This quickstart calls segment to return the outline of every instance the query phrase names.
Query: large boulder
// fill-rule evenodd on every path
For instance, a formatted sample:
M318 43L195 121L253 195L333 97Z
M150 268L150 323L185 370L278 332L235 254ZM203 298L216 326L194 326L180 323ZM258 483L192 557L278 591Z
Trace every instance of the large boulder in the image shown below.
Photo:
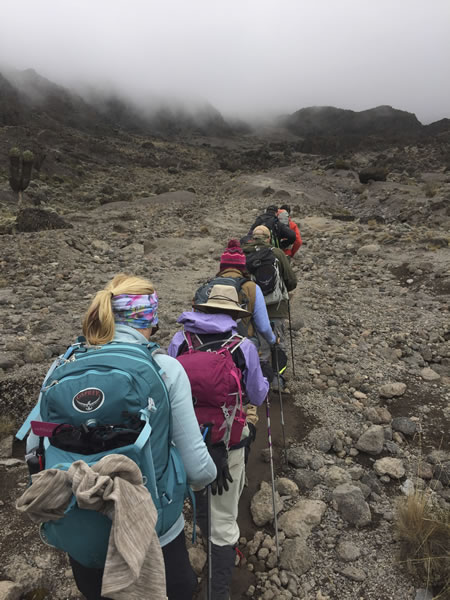
M0 600L19 600L22 596L23 589L20 586L13 582L4 580L5 581L0 581Z
M372 166L374 167L369 167L362 169L359 173L359 179L361 184L366 184L370 181L386 181L387 175L387 171L384 167L380 167Z
M362 527L367 525L372 521L371 512L369 506L365 500L363 493L359 487L348 483L337 486L332 495L334 505L341 515L348 523L357 527Z
M46 230L64 229L73 228L73 225L67 222L56 213L38 208L29 207L19 211L16 220L16 229L20 232L34 232Z
M384 441L384 430L382 426L378 425L373 425L362 434L358 440L356 444L356 448L361 451L369 454L376 455L381 453L383 449Z
M303 574L310 569L313 563L311 552L308 548L306 543L303 537L294 537L296 538L286 540L283 545L283 550L280 557L280 564L281 568L294 573L299 576Z
M263 481L260 489L252 498L250 509L254 523L259 527L261 527L272 521L274 517L274 512L272 492L272 487L268 483ZM283 509L283 502L278 492L275 490L275 502L277 514Z
M391 383L388 383L381 386L379 390L379 393L381 397L389 399L389 398L398 397L402 396L406 391L407 387L405 383L399 382L395 382Z
M374 468L377 474L381 476L388 475L395 479L401 479L405 474L405 469L402 460L395 458L389 457L385 457L376 461L375 460Z

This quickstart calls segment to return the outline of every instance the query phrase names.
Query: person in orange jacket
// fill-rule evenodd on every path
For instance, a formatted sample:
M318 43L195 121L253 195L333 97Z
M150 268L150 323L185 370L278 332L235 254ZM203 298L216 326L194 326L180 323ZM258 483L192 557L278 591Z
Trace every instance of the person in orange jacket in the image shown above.
M283 249L284 252L291 260L302 245L302 240L299 229L296 223L290 218L290 214L291 210L289 205L282 205L276 214L280 222L284 224L288 224L291 229L295 232L296 236L295 242L289 247Z

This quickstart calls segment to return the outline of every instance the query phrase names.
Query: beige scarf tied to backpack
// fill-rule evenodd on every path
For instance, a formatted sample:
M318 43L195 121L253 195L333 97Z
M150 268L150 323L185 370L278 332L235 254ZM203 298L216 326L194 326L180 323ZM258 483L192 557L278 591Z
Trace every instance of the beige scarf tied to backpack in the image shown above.
M141 600L148 597L157 600L166 600L165 568L161 547L155 530L157 512L150 493L144 485L139 467L128 457L117 454L109 454L91 467L81 460L73 463L68 471L49 469L32 476L32 484L17 501L16 508L29 516L32 521L39 523L62 518L73 493L80 508L99 511L111 519L112 524L101 590L102 595L115 600Z

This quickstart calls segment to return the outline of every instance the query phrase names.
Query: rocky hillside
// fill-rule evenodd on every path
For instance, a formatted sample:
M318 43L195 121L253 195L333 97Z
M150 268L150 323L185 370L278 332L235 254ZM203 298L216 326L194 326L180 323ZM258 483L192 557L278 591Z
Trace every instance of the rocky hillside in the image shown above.
M196 133L202 135L231 135L233 130L216 109L209 104L205 104L191 108L175 103L170 106L153 101L138 103L124 96L88 91L83 98L77 93L55 84L37 73L32 69L23 71L10 71L0 76L0 107L3 109L0 114L1 122L5 125L24 125L34 127L57 129L63 126L90 132L104 134L120 128L132 132L145 132L168 135L183 135Z
M450 502L450 341L449 318L450 266L450 177L440 131L427 142L391 146L386 140L383 151L359 148L322 156L303 153L297 138L241 136L171 138L110 129L94 134L74 126L35 129L32 120L0 127L0 295L2 335L0 341L0 525L3 541L0 552L0 597L80 600L65 557L42 544L36 528L13 509L28 481L22 446L11 435L34 403L48 365L79 333L80 319L94 293L118 271L132 271L152 278L160 295L160 329L156 340L165 347L177 329L176 318L187 308L198 285L217 271L219 258L229 238L242 235L268 203L290 203L305 241L293 263L299 283L291 304L295 376L289 364L288 393L282 396L288 453L284 454L278 394L270 394L275 457L280 558L276 553L264 406L260 410L257 436L250 458L247 484L240 504L241 560L234 576L232 599L375 600L430 600L446 588L442 568L429 579L415 562L407 564L401 554L402 538L396 526L399 501L423 491L430 507L448 517ZM7 179L7 149L33 145L45 155L25 195L29 205L20 216ZM190 550L192 564L204 583L205 550L201 537ZM360 183L360 172L383 164L385 180ZM62 229L49 229L56 217L63 218ZM17 89L0 82L12 98Z
M387 106L380 106L375 108L358 112L331 107L314 107L304 108L280 120L280 124L290 133L301 137L303 141L299 149L304 152L327 154L338 152L342 153L354 151L358 149L376 149L381 150L389 146L395 145L404 146L410 144L421 143L432 146L436 141L436 134L442 134L441 142L445 144L444 152L448 152L448 141L450 133L450 127L447 119L425 126L420 123L414 114Z

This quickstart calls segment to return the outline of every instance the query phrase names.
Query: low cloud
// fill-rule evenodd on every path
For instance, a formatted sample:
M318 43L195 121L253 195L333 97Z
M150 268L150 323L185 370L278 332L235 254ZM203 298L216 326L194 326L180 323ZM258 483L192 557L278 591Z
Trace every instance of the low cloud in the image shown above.
M291 112L309 105L330 105L358 110L385 104L413 112L425 123L450 115L450 79L448 75L450 56L450 3L446 0L376 0L315 0L189 0L47 0L3 3L0 27L0 61L12 68L33 68L42 75L63 85L81 88L88 86L101 90L120 91L142 103L153 102L155 97L165 97L188 103L208 101L228 116L259 117Z

